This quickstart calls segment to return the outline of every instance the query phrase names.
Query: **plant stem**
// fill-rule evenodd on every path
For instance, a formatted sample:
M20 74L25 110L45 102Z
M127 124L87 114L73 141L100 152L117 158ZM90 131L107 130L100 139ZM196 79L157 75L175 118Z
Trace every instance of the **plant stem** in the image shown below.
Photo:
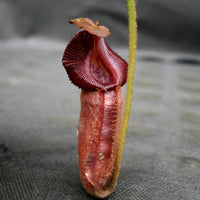
M130 114L132 101L133 86L134 74L136 58L137 37L137 32L136 13L136 9L135 0L127 0L128 13L129 31L129 61L128 70L127 81L126 96L124 112L123 116L122 127L121 127L119 143L117 154L116 163L116 172L115 170L116 175L115 178L118 178L119 172L120 170L122 157L124 145L127 129Z

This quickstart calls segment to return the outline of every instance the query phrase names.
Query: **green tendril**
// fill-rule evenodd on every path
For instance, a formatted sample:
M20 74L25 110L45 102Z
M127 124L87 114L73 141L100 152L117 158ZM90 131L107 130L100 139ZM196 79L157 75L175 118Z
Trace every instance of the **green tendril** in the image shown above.
M120 132L120 136L119 143L116 160L116 177L114 178L118 178L119 172L120 170L122 157L124 145L127 129L130 114L132 101L133 87L134 74L136 58L137 37L137 32L136 13L136 9L135 0L127 0L128 13L129 31L129 59L128 70L127 81L126 96L124 112L123 117L122 124Z

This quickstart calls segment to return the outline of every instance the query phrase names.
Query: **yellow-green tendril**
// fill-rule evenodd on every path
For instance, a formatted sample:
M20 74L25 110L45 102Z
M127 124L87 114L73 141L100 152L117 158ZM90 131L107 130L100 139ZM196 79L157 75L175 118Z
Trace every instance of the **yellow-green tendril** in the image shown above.
M115 173L115 184L117 181L121 165L123 150L126 134L128 123L130 113L131 109L132 99L133 87L134 73L136 58L137 35L137 31L136 14L136 9L135 0L127 0L128 13L129 31L129 61L128 68L127 83L126 96L124 112L123 117L122 125L120 135L119 144L117 152L116 163L115 168L116 166Z

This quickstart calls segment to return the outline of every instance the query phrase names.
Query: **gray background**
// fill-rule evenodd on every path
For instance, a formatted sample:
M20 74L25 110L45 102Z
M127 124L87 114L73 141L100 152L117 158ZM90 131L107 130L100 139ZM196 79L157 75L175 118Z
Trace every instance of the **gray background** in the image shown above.
M107 40L118 54L128 61L128 33L126 7L125 1L97 0L80 1L76 0L66 1L34 0L0 0L0 200L7 200L76 200L95 199L87 195L81 184L78 172L77 139L76 135L80 109L80 90L70 83L61 63L62 54L67 43L77 30L74 25L69 25L68 20L79 16L92 18L109 27L112 34ZM134 86L133 106L128 128L121 171L117 187L108 200L200 200L200 74L199 11L200 5L199 0L170 0L166 1L154 0L137 0L139 36Z
M9 39L15 37L28 37L37 35L51 37L58 39L69 40L77 29L73 26L68 24L69 19L80 17L89 17L109 27L113 36L109 38L114 44L127 47L128 41L126 2L125 0L108 0L104 1L100 0L89 0L85 1L77 0L60 0L56 1L50 0L16 0L0 0L0 39ZM139 38L138 44L139 48L166 48L170 47L174 49L195 50L200 50L200 25L200 16L199 12L200 8L200 4L199 0L170 0L166 1L154 0L138 0L137 3Z

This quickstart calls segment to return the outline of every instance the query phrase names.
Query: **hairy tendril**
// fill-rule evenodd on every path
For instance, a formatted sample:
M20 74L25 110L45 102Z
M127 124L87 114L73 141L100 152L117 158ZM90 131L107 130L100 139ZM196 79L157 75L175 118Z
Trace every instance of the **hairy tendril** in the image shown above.
M129 29L129 59L128 70L127 81L126 96L125 105L122 123L120 134L118 150L117 151L116 163L115 168L116 166L115 172L115 176L116 181L112 181L115 182L115 184L118 178L121 165L121 163L123 151L124 144L127 130L128 123L131 109L132 100L133 88L133 84L135 67L136 57L137 37L137 32L136 13L136 9L135 0L127 0L128 15Z

